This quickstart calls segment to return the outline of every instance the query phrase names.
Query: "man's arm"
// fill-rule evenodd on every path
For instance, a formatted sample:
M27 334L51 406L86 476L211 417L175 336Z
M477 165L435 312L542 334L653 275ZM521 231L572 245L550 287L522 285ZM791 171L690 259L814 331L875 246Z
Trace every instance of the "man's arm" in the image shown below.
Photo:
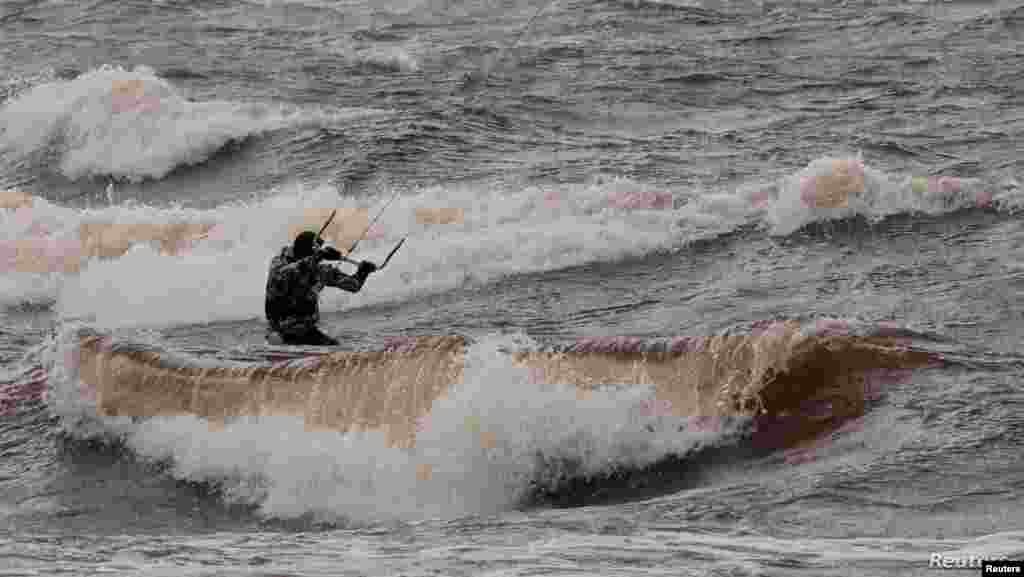
M321 263L320 268L321 278L325 286L335 287L349 292L356 293L360 291L369 273L363 267L355 275L348 275L342 272L337 268L326 263Z
M341 272L336 268L325 263L319 265L320 278L324 285L338 288L355 293L360 291L368 275L377 270L377 266L368 261L363 261L359 264L357 272L353 275L348 275ZM340 252L332 247L325 247L316 252L325 261L340 261L343 257Z

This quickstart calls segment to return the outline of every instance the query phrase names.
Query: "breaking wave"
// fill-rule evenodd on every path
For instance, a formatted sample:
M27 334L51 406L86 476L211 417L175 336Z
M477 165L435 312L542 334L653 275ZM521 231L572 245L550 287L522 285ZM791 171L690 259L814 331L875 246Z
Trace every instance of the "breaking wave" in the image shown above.
M395 257L393 272L374 278L374 290L354 295L324 294L323 311L397 300L493 281L508 275L545 271L684 248L688 244L754 226L773 234L788 234L808 224L857 217L877 221L894 214L948 213L975 208L1013 212L1021 206L1021 188L1012 178L999 183L949 177L892 177L867 167L857 158L824 158L771 185L745 187L732 194L659 190L623 178L556 187L437 186L401 194L361 245L361 258L382 258L400 237L411 240ZM259 201L227 205L206 211L129 205L83 210L55 205L37 196L10 191L0 194L1 250L8 254L6 269L18 273L4 277L0 298L8 306L29 298L56 303L69 316L91 315L106 326L147 325L250 319L260 315L267 262L299 227L315 228L333 207L346 212L330 240L343 247L365 230L366 210L376 210L393 191L360 200L344 196L332 187L307 188L295 184ZM113 297L110 287L132 287Z
M220 485L227 499L257 504L268 517L314 516L326 519L385 520L495 513L513 507L541 489L557 487L568 480L640 469L703 447L734 441L743 434L772 447L786 447L858 417L879 393L879 375L913 371L939 362L935 355L908 346L888 328L827 320L802 326L794 321L765 324L754 331L701 338L588 340L555 349L542 349L525 337L488 337L474 344L459 336L403 340L377 351L321 354L276 361L184 354L147 341L69 324L49 346L43 362L49 373L48 404L69 436L119 440L143 458L170 463L175 477Z
M181 95L176 88L146 66L128 70L118 67L104 66L68 80L56 79L22 91L9 99L0 110L0 151L59 173L72 180L94 176L106 176L133 181L162 178L177 167L201 163L229 143L290 127L315 126L331 121L368 113L357 111L331 114L273 105L224 101L194 102Z

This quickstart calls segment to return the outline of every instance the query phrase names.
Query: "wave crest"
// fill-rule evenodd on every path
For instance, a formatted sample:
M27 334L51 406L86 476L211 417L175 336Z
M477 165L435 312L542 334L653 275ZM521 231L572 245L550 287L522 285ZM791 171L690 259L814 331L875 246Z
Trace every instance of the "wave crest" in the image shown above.
M93 176L108 176L136 181L161 179L177 167L201 163L227 144L295 124L297 120L315 124L317 120L260 105L228 102L192 102L182 96L177 89L146 66L128 70L119 67L104 66L68 80L57 80L38 85L10 99L0 111L0 149L8 149L39 165L57 164L54 168L71 180Z

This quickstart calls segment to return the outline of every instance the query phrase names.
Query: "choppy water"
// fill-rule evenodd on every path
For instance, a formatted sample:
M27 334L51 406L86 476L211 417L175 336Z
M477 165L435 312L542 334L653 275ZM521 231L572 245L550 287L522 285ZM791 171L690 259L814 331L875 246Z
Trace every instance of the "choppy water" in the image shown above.
M1022 338L1021 182L1024 134L1021 2L671 2L665 1L449 3L274 2L0 2L0 186L36 195L31 207L0 210L5 269L0 282L0 399L0 571L6 574L377 575L931 575L931 555L1024 557ZM395 259L357 295L323 294L324 328L353 348L374 348L395 335L466 334L477 340L476 355L513 338L559 343L583 337L707 335L777 318L890 322L920 337L949 363L889 386L860 421L825 438L811 452L758 452L731 435L704 432L694 443L708 448L636 474L637 485L587 486L543 504L510 504L483 472L516 466L467 455L451 491L411 479L377 437L315 437L293 424L266 420L214 433L195 421L155 421L116 448L93 444L52 416L43 373L54 332L72 317L186 348L255 346L263 342L262 299L267 263L307 208L363 206L373 213L400 192L357 254L379 260L401 236L410 237ZM28 238L59 257L87 223L170 223L217 222L217 234L172 256L141 244L114 258L92 259L79 272L19 270L9 247ZM541 452L590 458L617 417L611 396L598 419L559 411L564 399L532 395L496 365L454 397L491 411L483 420L561 418L579 435L553 435ZM837 209L806 202L806 180L859 157L867 192ZM416 208L462 207L462 221L438 226L416 221ZM663 200L652 208L637 208L637 192ZM610 451L609 471L632 461Z

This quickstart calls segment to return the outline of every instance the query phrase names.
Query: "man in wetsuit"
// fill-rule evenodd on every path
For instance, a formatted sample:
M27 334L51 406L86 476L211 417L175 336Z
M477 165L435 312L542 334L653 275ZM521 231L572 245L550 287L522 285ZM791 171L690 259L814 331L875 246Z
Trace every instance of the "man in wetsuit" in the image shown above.
M369 274L377 270L376 264L366 261L361 262L355 275L346 275L333 266L320 261L338 261L342 259L341 253L333 247L324 247L317 234L311 231L304 231L297 236L292 246L286 246L271 262L266 289L265 314L272 330L278 334L287 345L338 345L336 340L320 331L317 327L319 320L319 292L327 285L354 293L359 292Z

